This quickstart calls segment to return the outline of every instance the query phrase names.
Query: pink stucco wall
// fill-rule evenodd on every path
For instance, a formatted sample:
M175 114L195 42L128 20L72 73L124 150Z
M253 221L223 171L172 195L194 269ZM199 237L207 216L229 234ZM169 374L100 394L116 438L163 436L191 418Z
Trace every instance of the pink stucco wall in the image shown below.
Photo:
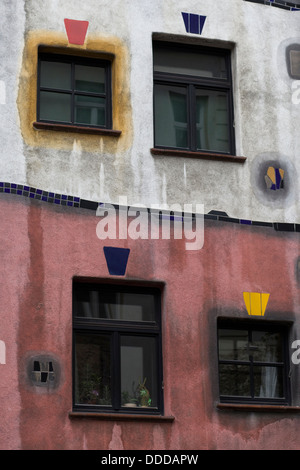
M298 428L300 423L300 416L295 409L278 413L223 410L218 409L218 387L216 321L219 316L248 317L243 298L244 291L270 293L265 320L288 320L292 322L292 339L300 338L299 288L295 268L300 249L298 233L278 232L271 228L245 226L221 221L205 221L204 247L198 251L185 251L184 240L100 240L96 235L96 227L99 220L93 211L60 207L15 196L2 194L0 200L0 234L1 246L0 294L1 310L0 339L6 343L6 364L0 364L0 399L1 409L0 432L0 449L7 449L256 449L299 448ZM172 422L79 418L73 418L68 415L72 409L72 280L74 276L113 279L108 272L103 250L106 245L131 248L126 274L121 280L129 282L143 281L164 283L162 313L164 396L165 415L175 417ZM35 354L50 354L58 360L61 371L59 387L51 391L28 384L26 366L29 358ZM300 367L292 364L293 388L293 406L300 405L299 381Z

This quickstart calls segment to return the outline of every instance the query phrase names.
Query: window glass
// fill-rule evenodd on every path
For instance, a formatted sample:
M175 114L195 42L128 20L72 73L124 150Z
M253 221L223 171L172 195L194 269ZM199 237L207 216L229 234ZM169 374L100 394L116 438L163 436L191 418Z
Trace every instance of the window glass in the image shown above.
M188 144L188 132L186 92L186 87L180 87L156 84L155 87L155 141L156 145L183 148L187 148Z
M227 78L226 62L224 56L215 54L208 54L197 51L189 51L188 49L182 50L179 48L165 47L161 45L154 47L154 72L161 72L187 75L191 76L204 77L223 79Z
M243 330L221 329L219 332L219 359L236 360L248 360L248 330Z
M75 373L76 380L75 399L75 404L100 405L111 405L111 354L110 337L106 335L94 334L86 334L76 333L76 342Z
M291 73L292 77L300 79L300 50L291 50L290 53L290 63Z
M40 91L40 119L44 120L64 122L71 122L71 95L69 94L60 93L44 91Z
M75 89L79 91L99 93L105 93L105 72L104 68L82 65L75 65Z
M284 397L283 384L283 373L282 369L277 367L260 366L256 366L253 368L254 382L254 396L257 397L276 398L280 398Z
M89 285L77 289L75 295L75 315L79 317L94 318L99 318L113 320L136 321L155 321L155 298L153 294L142 293L116 289L112 290L108 288Z
M228 104L227 93L219 91L196 89L196 121L197 143L197 149L214 151L229 152L230 148L229 138L228 115Z
M232 396L249 397L251 396L250 385L250 370L249 366L245 365L227 364L221 364L219 368L219 378L220 394L224 396Z
M282 343L281 338L279 333L268 332L260 331L254 331L252 335L252 355L254 361L259 361L278 362L282 361Z
M48 61L41 61L40 82L40 86L43 87L60 89L71 90L71 64L67 63Z
M122 336L121 337L121 383L122 405L126 407L140 406L147 407L151 406L156 408L157 404L157 370L156 341L154 337Z
M75 123L98 126L105 125L106 118L105 115L105 99L92 96L79 95L75 97Z

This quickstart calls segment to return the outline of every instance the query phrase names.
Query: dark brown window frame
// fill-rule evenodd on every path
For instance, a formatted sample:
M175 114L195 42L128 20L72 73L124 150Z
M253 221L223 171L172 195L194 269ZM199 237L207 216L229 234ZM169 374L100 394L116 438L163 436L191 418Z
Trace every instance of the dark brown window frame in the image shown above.
M153 40L153 48L161 46L174 49L189 50L193 50L197 49L200 53L221 55L225 58L226 68L228 75L227 80L215 79L207 79L185 75L173 74L174 73L153 72L153 85L157 84L182 85L189 87L195 90L196 87L209 89L226 91L228 99L228 114L229 134L230 152L221 152L205 150L196 150L194 122L191 129L190 125L188 129L189 135L189 148L179 148L162 146L155 143L155 104L153 99L153 104L154 114L153 118L154 132L154 147L150 150L153 156L168 156L194 158L198 158L210 160L219 160L238 163L245 163L246 157L236 155L235 141L234 122L233 93L231 66L231 49L208 47L176 43L158 40ZM193 93L189 93L188 114L193 114L195 103L191 102Z
M299 80L300 78L300 74L298 75L293 74L292 72L291 61L291 57L290 55L292 51L294 51L300 53L300 45L299 43L295 43L290 45L286 48L286 59L289 77L295 80Z
M239 406L245 409L255 407L264 409L266 407L280 407L287 409L291 404L291 394L289 376L289 367L288 342L290 325L284 322L274 322L238 319L218 318L217 333L217 343L219 344L219 330L226 329L247 330L248 332L259 331L270 331L277 332L281 334L283 353L282 364L277 364L277 366L282 368L283 374L283 386L284 396L279 398L257 397L252 396L250 397L223 395L219 394L220 404L220 409L232 406ZM252 373L252 369L253 365L273 365L272 362L266 361L264 363L260 361L257 363L250 358L250 352L249 354L249 360L246 365L250 365L250 376ZM224 363L236 365L242 361L220 360L219 355L219 345L218 346L218 380L220 380L219 369L220 364Z
M104 135L112 137L120 137L121 131L113 129L112 94L112 59L109 54L107 58L100 58L92 54L83 55L81 51L78 55L72 50L72 55L63 50L60 52L59 48L54 48L53 51L49 48L41 47L41 51L38 52L37 96L36 121L33 123L33 127L38 130L44 130L68 132L72 132L85 134ZM80 92L80 95L88 96L92 95L105 98L106 102L105 108L106 116L106 121L105 125L92 125L78 124L74 122L74 98L75 94L74 77L72 77L72 88L69 92L72 96L71 110L72 118L70 122L55 121L40 119L40 93L43 89L40 84L40 68L41 60L54 61L58 60L64 63L69 63L73 69L75 64L86 65L95 65L105 69L105 73L106 91L101 97L98 93ZM54 89L64 94L65 90Z
M76 416L88 414L96 416L115 416L119 414L121 416L144 416L163 417L164 413L163 398L163 372L162 349L161 312L161 286L145 284L132 285L125 283L114 283L103 280L74 278L73 283L73 396L73 406L72 413ZM111 339L111 352L112 362L111 366L112 386L112 406L91 405L77 404L75 397L75 375L76 333L98 334L110 335ZM157 378L156 385L157 403L156 407L145 407L127 408L121 405L120 360L120 337L123 335L151 338L155 339ZM97 319L87 319L76 316L76 309L75 305L76 293L76 286L92 286L96 288L110 289L112 291L117 290L134 293L148 293L153 295L155 302L155 321L147 322L143 322Z

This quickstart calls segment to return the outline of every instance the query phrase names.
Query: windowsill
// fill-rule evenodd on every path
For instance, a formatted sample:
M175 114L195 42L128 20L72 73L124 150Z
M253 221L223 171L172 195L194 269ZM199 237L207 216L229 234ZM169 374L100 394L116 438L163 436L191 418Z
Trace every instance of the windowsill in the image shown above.
M80 412L75 411L73 412L69 412L69 418L90 418L102 420L126 421L138 421L159 422L173 422L175 418L172 416L153 415L139 414L129 414L109 413L87 412Z
M228 161L230 162L243 163L246 161L246 157L232 155L226 154L202 152L197 151L197 152L182 150L153 148L149 150L151 151L152 155L161 156L168 156L181 157L194 158L210 160Z
M103 135L114 137L119 137L122 131L115 130L109 129L98 128L83 126L59 124L40 122L34 122L33 127L38 130L48 130L55 131L70 132L86 134Z
M300 406L278 405L268 405L248 404L244 404L222 403L218 403L216 407L220 410L230 410L239 411L262 412L292 412L292 413L296 412L300 412Z

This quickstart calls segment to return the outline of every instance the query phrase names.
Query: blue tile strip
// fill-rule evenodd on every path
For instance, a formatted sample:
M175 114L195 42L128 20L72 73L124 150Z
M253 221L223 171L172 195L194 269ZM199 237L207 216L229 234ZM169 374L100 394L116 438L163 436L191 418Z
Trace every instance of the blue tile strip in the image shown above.
M37 189L26 185L22 185L13 183L4 182L0 182L0 193L2 192L10 194L15 194L21 196L28 197L32 199L40 200L44 202L53 203L59 205L73 207L80 207L80 198L66 195L64 194L58 194L53 192L45 191L41 189Z
M92 201L73 196L46 191L25 185L6 182L0 182L0 193L10 194L24 197L61 206L78 208L91 210L96 212L98 207L101 206L105 208L105 203ZM219 211L211 211L207 214L203 214L205 220L210 220L231 223L236 223L242 225L266 227L272 228L277 231L284 231L300 233L300 224L294 223L281 223L275 222L253 221L246 219L233 218L228 216L225 212ZM155 212L161 220L167 218L174 221L179 220L184 220L184 214L175 213L156 209ZM119 206L114 204L115 209L118 210ZM146 210L150 213L152 209L149 208ZM195 219L196 215L192 213L192 217Z

